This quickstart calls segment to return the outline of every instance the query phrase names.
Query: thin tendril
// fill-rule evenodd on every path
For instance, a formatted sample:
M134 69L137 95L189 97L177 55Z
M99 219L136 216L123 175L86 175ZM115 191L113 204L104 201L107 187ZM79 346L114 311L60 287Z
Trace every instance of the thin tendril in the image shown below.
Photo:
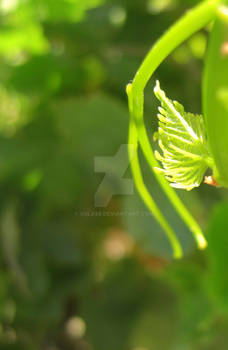
M155 218L160 224L166 233L172 247L173 253L174 258L181 258L183 255L182 248L174 232L151 196L145 185L141 171L140 165L138 157L138 143L137 132L134 121L131 115L129 129L128 145L129 159L131 159L130 163L133 176L136 188L144 202L148 208L153 214ZM131 88L129 86L127 90ZM130 91L127 92L130 94Z

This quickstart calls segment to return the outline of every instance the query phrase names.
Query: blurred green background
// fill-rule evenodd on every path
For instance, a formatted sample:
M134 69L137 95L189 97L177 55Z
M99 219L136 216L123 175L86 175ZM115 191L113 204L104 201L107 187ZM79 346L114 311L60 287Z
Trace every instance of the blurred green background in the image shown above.
M185 251L185 258L180 261L172 261L169 241L143 205L136 192L129 195L114 195L106 207L97 207L94 202L98 189L101 200L126 190L118 175L122 165L127 163L126 152L113 160L121 146L127 143L128 113L125 86L133 77L143 58L154 41L178 18L190 7L199 2L191 0L0 0L0 269L0 349L33 350L228 350L228 204L226 191L203 185L189 193L178 192L207 235L210 247L204 252L198 252L191 235L170 206L142 158L141 162L148 187L162 210L177 232ZM209 26L181 46L163 63L145 91L145 115L150 140L156 127L156 102L152 91L155 79L159 79L168 96L181 102L189 112L201 112L201 78ZM110 170L107 181L101 186L104 174L95 171L95 157L107 157L105 167ZM130 170L126 169L125 178L131 179Z

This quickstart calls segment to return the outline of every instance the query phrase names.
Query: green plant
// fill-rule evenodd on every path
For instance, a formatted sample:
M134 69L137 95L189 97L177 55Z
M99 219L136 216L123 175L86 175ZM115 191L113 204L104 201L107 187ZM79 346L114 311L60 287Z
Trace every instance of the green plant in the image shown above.
M173 230L151 196L143 180L137 150L140 145L147 161L159 184L180 216L194 235L198 247L203 250L207 245L206 240L198 224L183 204L167 180L171 181L173 187L182 188L190 190L194 187L199 186L208 167L212 168L213 176L205 178L205 183L228 186L228 158L227 154L228 144L228 118L226 118L228 111L228 51L226 42L228 29L228 10L225 6L228 1L214 0L207 0L190 11L174 24L154 45L144 60L136 74L132 83L127 86L130 115L129 138L129 153L132 160L131 165L132 172L136 187L143 200L167 234L172 246L174 257L179 259L182 255L182 248ZM153 151L148 137L143 118L143 110L144 100L143 93L145 86L156 69L165 58L179 45L185 40L213 20L216 20L210 35L208 54L206 59L203 83L203 117L187 113L181 105L168 99L160 88L158 82L155 88L155 94L161 102L158 139L163 155ZM158 161L163 165L161 170Z

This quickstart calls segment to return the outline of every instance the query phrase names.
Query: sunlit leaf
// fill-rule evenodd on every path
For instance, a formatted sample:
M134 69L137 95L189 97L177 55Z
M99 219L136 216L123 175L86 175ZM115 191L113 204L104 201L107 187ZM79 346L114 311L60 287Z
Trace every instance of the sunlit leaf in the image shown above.
M166 97L165 93L160 88L158 80L154 90L156 97L160 100L161 104L158 115L159 123L158 138L159 145L162 151L163 155L156 151L155 153L156 157L162 164L163 169L157 169L165 174L166 178L171 182L171 186L174 187L189 190L195 187L198 187L202 181L204 174L208 167L213 164L207 145L203 117L200 115L193 115L195 114L185 112L183 106L176 101L172 101Z

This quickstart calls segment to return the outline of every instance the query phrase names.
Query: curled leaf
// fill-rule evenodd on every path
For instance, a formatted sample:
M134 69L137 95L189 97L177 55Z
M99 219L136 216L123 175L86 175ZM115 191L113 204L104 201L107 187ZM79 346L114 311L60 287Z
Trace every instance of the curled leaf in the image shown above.
M208 167L213 165L213 160L210 155L206 139L204 121L202 115L193 115L195 114L185 112L184 107L179 103L175 101L172 101L166 97L165 93L161 90L159 82L157 80L154 92L161 103L158 116L159 121L158 138L158 143L162 151L162 155L157 151L155 151L155 155L162 165L162 169L156 168L157 171L163 172L168 181L170 181L172 187L189 190L199 186L203 179L204 174Z

